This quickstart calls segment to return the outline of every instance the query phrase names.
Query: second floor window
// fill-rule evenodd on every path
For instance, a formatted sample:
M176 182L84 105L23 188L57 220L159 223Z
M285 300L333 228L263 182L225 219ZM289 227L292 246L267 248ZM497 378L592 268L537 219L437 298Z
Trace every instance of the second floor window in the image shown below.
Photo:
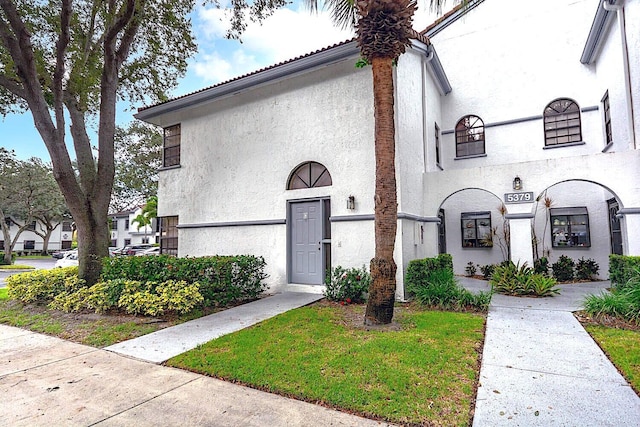
M163 162L163 166L166 167L180 165L180 156L181 134L181 128L180 123L176 125L164 128Z
M455 127L456 143L456 157L464 157L485 154L485 139L484 124L481 118L473 115L468 115L459 120Z
M613 142L611 122L611 118L609 98L608 91L607 91L604 96L602 100L602 104L604 117L605 135L605 145L611 144Z
M435 143L435 150L436 164L437 166L441 166L440 142L440 130L437 124L438 123L434 123Z
M545 108L543 116L544 120L545 146L555 146L582 141L581 130L581 122L579 106L572 99L561 98L553 101Z

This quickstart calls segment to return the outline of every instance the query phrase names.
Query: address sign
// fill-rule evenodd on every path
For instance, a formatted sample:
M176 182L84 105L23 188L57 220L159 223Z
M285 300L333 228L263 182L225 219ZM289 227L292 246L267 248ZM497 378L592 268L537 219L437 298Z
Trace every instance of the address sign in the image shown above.
M520 192L518 193L504 193L504 199L505 203L530 203L534 202L533 192Z

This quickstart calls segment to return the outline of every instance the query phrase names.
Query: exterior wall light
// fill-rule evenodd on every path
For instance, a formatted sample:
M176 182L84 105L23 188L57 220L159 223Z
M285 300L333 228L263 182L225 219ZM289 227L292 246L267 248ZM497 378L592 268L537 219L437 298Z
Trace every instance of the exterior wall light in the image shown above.
M352 195L350 195L347 199L347 209L350 210L354 210L355 208L355 197Z
M516 176L513 181L513 189L516 190L521 190L523 186L522 179L518 176Z

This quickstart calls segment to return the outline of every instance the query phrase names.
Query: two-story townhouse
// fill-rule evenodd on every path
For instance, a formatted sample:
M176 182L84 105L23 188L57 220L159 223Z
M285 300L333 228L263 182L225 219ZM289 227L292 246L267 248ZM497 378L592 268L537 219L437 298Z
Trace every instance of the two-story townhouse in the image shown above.
M109 214L110 224L109 222L111 239L110 244L111 247L121 248L128 245L149 244L158 243L157 228L157 221L154 217L151 224L142 226L135 221L138 216L142 214L142 207L135 207L137 208Z
M414 40L395 68L396 120L396 171L398 183L398 230L395 257L399 267L397 297L404 298L403 274L410 260L445 252L453 254L455 271L462 274L468 262L481 265L500 262L507 257L522 263L544 255L554 262L561 255L596 259L606 277L608 253L640 254L640 209L638 137L640 123L639 70L640 1L541 0L518 9L506 0L477 0L452 10L422 33L429 39ZM184 256L249 253L266 257L270 285L321 285L329 266L355 267L368 264L374 253L373 221L374 167L372 82L370 70L354 67L359 55L355 41L347 41L163 103L140 109L136 117L165 128L164 156L159 185L160 244L163 251Z
M38 253L42 252L45 245L43 236L46 236L46 227L38 221L32 221L28 226L19 236L13 248L15 252L19 252ZM73 237L73 221L69 219L53 225L55 226L49 237L46 247L48 252L71 248ZM24 223L20 220L13 221L11 218L5 218L5 222L9 229L11 241L15 239L19 229L19 224ZM4 238L0 235L0 252L10 245L5 243Z

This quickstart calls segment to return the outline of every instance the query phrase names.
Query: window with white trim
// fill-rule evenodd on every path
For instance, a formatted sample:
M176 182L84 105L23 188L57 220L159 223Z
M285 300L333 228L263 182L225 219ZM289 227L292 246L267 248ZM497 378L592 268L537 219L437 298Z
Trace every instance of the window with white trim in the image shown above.
M491 218L491 214L488 210L484 212L473 212L461 213L461 221L462 247L467 248L489 248L493 246L492 237Z
M456 142L456 157L465 157L485 154L485 136L484 123L480 117L473 115L467 115L458 121L455 128Z
M609 144L613 143L611 121L610 104L609 99L608 90L602 99L602 103L604 119L605 135L605 145L609 145Z
M582 141L581 130L581 123L580 110L578 104L572 100L567 98L560 98L551 102L544 110L543 118L544 122L545 146L555 146Z
M556 248L579 247L591 247L590 239L589 220L588 212L586 207L568 207L566 208L550 208L551 235L552 241L552 247Z

